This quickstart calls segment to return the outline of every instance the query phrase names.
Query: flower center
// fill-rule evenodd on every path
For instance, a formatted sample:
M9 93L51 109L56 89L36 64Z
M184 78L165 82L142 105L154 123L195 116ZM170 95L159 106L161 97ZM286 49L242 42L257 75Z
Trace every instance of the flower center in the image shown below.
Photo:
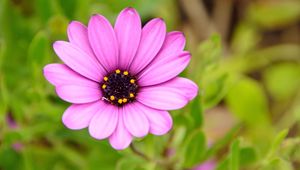
M121 106L127 103L133 102L134 101L137 94L139 88L135 77L131 75L130 75L128 71L122 71L118 69L104 77L101 86L102 91L103 95L102 99L112 104L117 106Z

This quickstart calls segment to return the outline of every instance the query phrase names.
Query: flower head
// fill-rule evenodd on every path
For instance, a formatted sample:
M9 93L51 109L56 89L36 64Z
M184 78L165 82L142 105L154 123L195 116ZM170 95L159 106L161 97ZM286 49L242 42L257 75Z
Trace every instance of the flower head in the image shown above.
M157 135L162 135L168 132L172 126L172 119L167 110L172 110L184 107L188 102L196 96L198 89L197 85L188 79L177 77L189 63L191 57L189 52L184 51L185 41L184 35L180 32L166 32L166 26L163 20L158 18L152 19L142 28L140 17L136 10L132 8L125 8L119 15L113 28L106 18L101 15L92 15L87 27L79 22L75 21L71 22L68 27L68 34L69 42L63 41L56 41L53 45L55 52L65 64L50 64L44 67L44 74L47 80L56 87L56 92L60 98L73 104L64 112L62 119L65 126L71 129L80 129L88 127L90 135L97 139L109 138L110 144L116 149L124 149L129 145L134 137L142 137L150 133Z

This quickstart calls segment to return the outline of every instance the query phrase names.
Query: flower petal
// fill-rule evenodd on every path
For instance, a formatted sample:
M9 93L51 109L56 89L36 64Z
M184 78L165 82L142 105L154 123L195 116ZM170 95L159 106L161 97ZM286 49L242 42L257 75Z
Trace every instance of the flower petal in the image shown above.
M102 95L99 87L94 87L88 86L81 84L83 85L64 85L56 87L56 92L59 97L64 100L71 103L81 104L82 103L87 103L95 101L100 99Z
M146 86L153 85L168 81L176 76L185 69L185 68L188 64L191 58L189 53L187 52L182 52L185 43L185 39L182 33L178 32L172 32L167 35L166 40L161 50L154 60L139 74L139 84L142 86Z
M74 104L69 107L64 113L62 119L62 120L64 124L67 128L75 130L82 129L88 127L89 123L92 118L100 108L104 106L104 105L103 101L100 100L92 103L80 104Z
M131 8L125 8L119 15L116 21L115 26L116 37L117 37L119 45L119 53L120 51L119 58L119 67L124 70L127 70L131 63L135 55L139 45L141 34L141 21L140 17L138 13L135 9Z
M53 47L56 53L64 63L70 67L70 68L83 76L95 81L100 81L106 73L105 71L98 61L92 56L90 56L85 52L78 47L68 42L62 41L56 41L53 45Z
M90 123L89 128L89 132L91 136L95 138L100 140L108 137L114 132L117 126L118 120L118 115L119 115L118 111L118 107L108 104L107 104L101 108L99 108L98 112L95 114Z
M152 61L159 51L160 50L165 39L166 33L166 26L163 20L158 18L154 19L153 19L146 24L143 29L140 44L137 53L130 67L130 71L134 74L138 73L143 69Z
M90 43L94 52L96 56L100 62L106 69L107 71L111 71L116 69L118 65L118 55L119 50L118 48L118 44L115 33L111 25L107 19L101 15L95 15L91 17L91 18L88 25L88 35Z
M146 116L148 119L150 126L150 133L154 134L155 135L163 135L167 133L172 128L172 124L173 124L172 118L168 112L166 111L154 109L139 103L140 102L137 102L136 107L139 107Z
M78 85L83 84L87 86L97 87L98 85L97 83L82 76L72 70L67 66L64 64L49 64L44 67L43 72L46 79L52 84L56 86L67 85L75 84Z
M186 89L181 89L174 87L173 83L172 81L168 81L168 82L161 84L153 86L142 87L138 94L137 95L137 100L146 105L153 108L161 110L173 110L178 109L183 107L187 104L188 100L188 99L183 91Z
M84 51L89 55L94 57L95 58L94 54L89 43L88 36L87 27L81 23L77 21L73 21L69 24L67 32L69 40L71 43L77 46Z
M144 71L140 77L139 75L139 85L142 86L147 86L154 85L165 82L175 77L183 71L186 67L190 61L191 57L189 52L181 52L171 60L169 61L160 61L153 63L148 69Z
M192 81L186 78L178 77L177 77L167 82L169 87L172 87L177 89L181 89L180 92L189 100L191 100L195 98L198 93L198 88L197 84L196 84Z
M119 109L119 118L117 127L113 133L109 138L109 141L113 148L117 149L118 150L122 150L128 147L132 140L132 136L128 131L124 125L122 109Z
M136 103L131 103L133 104L128 104L123 107L124 108L123 113L124 122L125 126L130 133L134 136L138 137L142 137L146 135L149 131L149 123L146 116L144 115L143 110L139 109L141 108L136 107Z

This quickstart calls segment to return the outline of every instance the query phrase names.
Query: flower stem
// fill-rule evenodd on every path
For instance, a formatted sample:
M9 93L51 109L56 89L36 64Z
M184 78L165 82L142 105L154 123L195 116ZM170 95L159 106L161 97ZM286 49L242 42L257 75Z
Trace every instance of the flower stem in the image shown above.
M133 153L139 156L148 161L151 161L151 159L146 155L137 149L133 144L132 142L130 145L130 149L131 149Z

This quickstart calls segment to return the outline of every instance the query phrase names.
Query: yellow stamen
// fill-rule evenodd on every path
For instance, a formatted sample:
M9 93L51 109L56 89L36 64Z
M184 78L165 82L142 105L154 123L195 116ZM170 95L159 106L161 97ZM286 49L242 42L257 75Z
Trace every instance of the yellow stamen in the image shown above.
M125 103L127 102L127 99L125 98L124 97L122 101L124 102L122 103Z
M124 75L128 75L129 74L128 71L124 71L123 73Z
M115 72L118 74L121 72L118 68Z
M105 89L107 87L104 83L102 86L102 89Z
M135 82L135 79L131 79L130 82L132 84L136 83Z
M123 100L122 99L118 99L118 103L121 104L122 104Z
M134 97L134 94L132 93L129 94L131 99L132 98Z
M115 100L115 98L112 94L112 96L110 96L110 100L113 100L111 101Z
M105 76L103 79L105 80L103 81L108 81L108 77Z

